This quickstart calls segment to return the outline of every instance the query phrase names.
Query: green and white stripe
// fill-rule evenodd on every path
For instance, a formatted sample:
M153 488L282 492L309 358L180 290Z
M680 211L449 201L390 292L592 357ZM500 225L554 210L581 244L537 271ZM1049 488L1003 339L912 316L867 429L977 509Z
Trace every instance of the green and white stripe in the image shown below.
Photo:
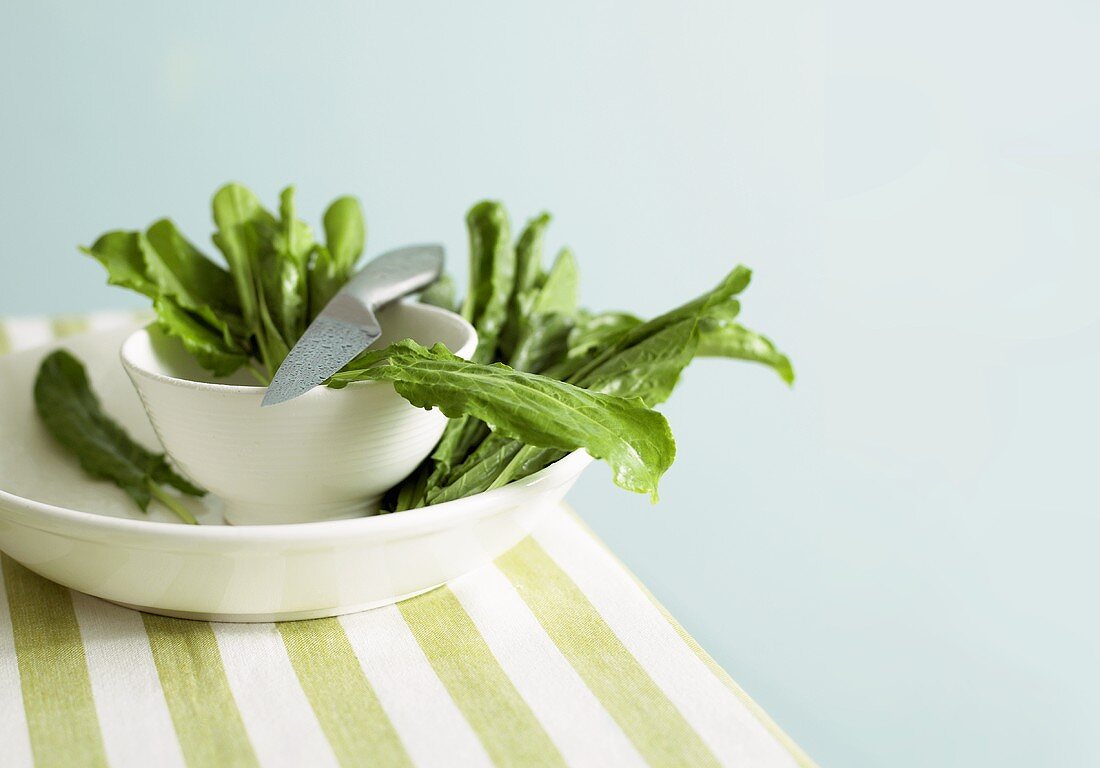
M249 735L245 728L234 696L231 691L211 624L143 614L144 626L164 695L186 763L193 768L214 768L220 764L245 767L258 765Z
M287 766L712 766L810 766L814 765L705 653L575 516L556 510L533 535L496 562L445 587L394 606L334 619L276 624L236 625L184 621L141 614L53 585L4 556L0 573L0 739L3 766ZM18 347L25 338L49 338L61 327L45 319L9 324L7 336ZM91 318L89 329L132 320L132 315ZM37 333L11 333L37 325Z
M492 764L485 747L452 698L416 639L397 606L388 606L371 611L341 617L340 621L366 675L415 764L421 766L440 766L457 765L486 768Z
M81 635L69 591L30 572L5 556L1 561L15 652L28 731L36 766L58 766L85 764L91 766L107 766Z
M31 742L21 684L21 673L16 653L15 633L9 605L4 568L0 567L0 714L0 743L6 760L17 766L33 764ZM4 557L0 554L0 566Z
M611 715L530 610L518 590L498 566L481 569L456 582L452 588L493 653L542 723L568 763L575 766L645 766L644 759Z
M372 762L396 766L412 765L403 745L365 675L342 627L337 619L323 619L311 622L288 622L278 626L292 665L336 757L341 765L362 765Z
M313 709L305 688L296 672L293 654L287 653L283 638L275 624L258 627L239 624L218 623L212 625L232 692L258 758L263 765L309 765L318 768L333 768L339 764ZM287 721L298 723L293 742L287 744L278 730ZM269 662L261 666L250 663L255 658L266 658ZM314 646L317 652L323 652L323 645L317 642Z
M581 590L533 540L529 539L501 558L500 566L520 592L541 625L649 764L656 766L718 766L718 761L679 711L625 646Z
M141 614L73 591L72 600L80 630L99 722L109 764L122 766L139 765L151 752L158 756L158 765L168 768L182 768L185 764L180 744L177 738ZM132 723L141 723L141 728L133 728Z
M484 746L494 764L501 766L562 766L564 761L540 722L503 669L449 587L443 587L433 592L405 602L398 607L437 675Z
M546 525L529 546L540 546L545 552L544 569L560 568L562 575L577 588L599 613L607 625L649 678L667 697L712 753L741 764L760 765L797 765L793 755L773 737L766 728L683 640L681 636L644 592L629 578L607 579L607 571L618 566L608 553L574 522L571 526Z

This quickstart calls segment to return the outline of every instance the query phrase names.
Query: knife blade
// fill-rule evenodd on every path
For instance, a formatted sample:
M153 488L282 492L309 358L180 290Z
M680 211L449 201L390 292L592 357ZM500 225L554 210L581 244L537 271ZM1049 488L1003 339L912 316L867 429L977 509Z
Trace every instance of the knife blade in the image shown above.
M444 253L442 246L431 244L405 247L378 256L357 273L329 302L312 322L281 364L266 391L260 406L267 407L289 401L321 384L379 338L382 330L375 314L379 309L401 297L425 288L437 279L442 272Z

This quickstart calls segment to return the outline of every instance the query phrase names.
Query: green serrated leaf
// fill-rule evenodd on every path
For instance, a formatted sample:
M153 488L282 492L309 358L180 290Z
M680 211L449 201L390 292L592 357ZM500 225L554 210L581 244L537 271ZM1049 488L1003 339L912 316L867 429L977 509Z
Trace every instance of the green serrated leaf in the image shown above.
M417 407L437 407L450 418L469 416L485 422L494 433L535 446L569 451L582 448L611 465L615 482L624 488L656 497L658 480L674 459L675 447L666 419L636 399L627 399L584 390L566 383L514 370L501 364L485 365L461 360L439 344L429 350L407 339L363 358L359 369L337 373L333 380L340 383L361 380L390 380L399 394Z
M274 216L263 208L259 200L250 190L239 184L233 183L224 186L215 193L212 203L212 214L218 229L212 239L224 255L236 287L242 314L246 324L254 331L259 327L260 318L257 274L261 267L260 258L261 232L274 229L276 222Z
M107 270L109 284L132 289L154 299L159 292L159 288L153 279L148 274L139 241L141 236L141 232L120 230L106 233L96 240L92 247L80 247L81 251L97 259Z
M515 281L515 250L512 244L508 216L502 204L486 201L473 207L466 217L470 243L470 287L462 313L478 332L478 346L472 358L477 362L489 362L496 358L497 349L508 314Z
M702 357L721 357L739 359L763 364L771 368L789 385L793 384L795 377L792 365L788 357L780 352L770 339L736 323L720 320L703 323L696 355Z
M327 248L331 256L334 270L346 280L351 274L365 247L366 235L366 224L360 203L355 197L345 196L334 201L325 212L323 220Z
M179 339L187 350L202 367L212 372L215 377L226 377L247 363L248 355L246 351L232 346L226 342L224 333L204 322L200 315L189 312L168 296L162 296L155 299L154 306L157 317L156 322L163 332Z

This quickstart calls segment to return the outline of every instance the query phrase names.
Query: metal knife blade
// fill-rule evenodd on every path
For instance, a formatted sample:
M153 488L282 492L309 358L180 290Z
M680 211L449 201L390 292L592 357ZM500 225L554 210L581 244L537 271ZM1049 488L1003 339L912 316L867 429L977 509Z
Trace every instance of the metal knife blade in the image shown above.
M316 317L279 367L260 404L264 407L279 404L298 397L326 380L379 338L381 331L375 312L387 304L403 296L425 288L440 277L443 264L443 248L437 244L403 248L383 254L369 263L342 288Z

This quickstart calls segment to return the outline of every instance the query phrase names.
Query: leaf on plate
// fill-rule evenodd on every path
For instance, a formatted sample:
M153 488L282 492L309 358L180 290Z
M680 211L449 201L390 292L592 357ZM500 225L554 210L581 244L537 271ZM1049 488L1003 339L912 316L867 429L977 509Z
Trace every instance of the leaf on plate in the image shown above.
M154 496L163 502L186 522L195 523L194 518L161 489L160 485L169 485L186 494L200 496L206 493L172 470L163 454L149 451L131 439L125 431L104 412L88 381L84 365L66 350L57 350L46 357L40 365L34 388L36 410L47 430L58 443L77 456L83 469L94 478L112 481L130 496L142 511L146 511L151 500Z

